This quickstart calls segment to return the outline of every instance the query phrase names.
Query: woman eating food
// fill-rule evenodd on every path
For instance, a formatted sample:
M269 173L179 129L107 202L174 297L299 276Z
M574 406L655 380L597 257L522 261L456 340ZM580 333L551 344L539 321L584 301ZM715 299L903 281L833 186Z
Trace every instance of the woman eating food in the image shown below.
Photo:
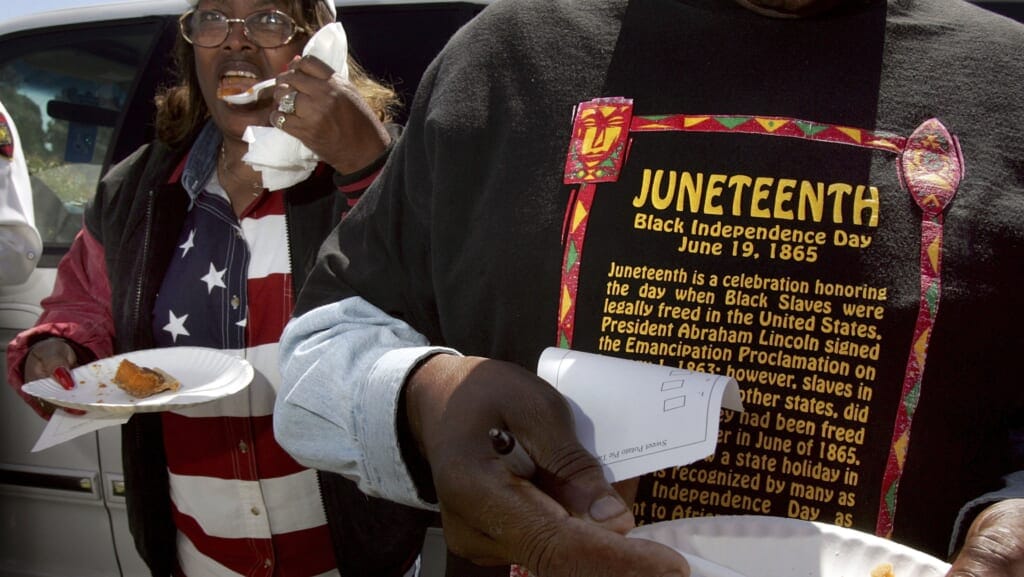
M36 325L18 335L8 348L9 382L20 391L21 383L51 376L55 371L134 351L163 348L172 356L179 347L205 347L226 351L253 364L256 377L243 391L194 407L134 415L121 429L129 522L137 547L153 575L275 575L305 577L342 574L413 575L424 530L423 513L363 497L348 480L299 466L275 442L271 419L278 379L278 339L321 242L379 171L399 130L390 120L397 99L393 91L370 78L351 58L341 55L347 75L303 49L325 25L337 34L336 13L332 0L190 0L190 9L181 16L176 63L178 84L165 90L157 99L157 139L114 166L101 181L71 249L59 265L55 286ZM250 127L296 139L318 158L308 175L282 189L264 186L264 174L243 160L251 144L242 138ZM221 98L270 79L276 80L252 102L237 104ZM45 418L76 418L43 403L24 397Z

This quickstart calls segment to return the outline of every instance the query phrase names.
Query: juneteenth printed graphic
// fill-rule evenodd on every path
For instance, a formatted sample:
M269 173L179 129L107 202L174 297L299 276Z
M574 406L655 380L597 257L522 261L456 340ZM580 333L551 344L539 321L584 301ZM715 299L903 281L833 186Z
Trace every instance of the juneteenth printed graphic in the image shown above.
M642 521L727 513L756 513L789 516L850 526L870 517L881 535L889 535L929 338L940 298L942 213L955 193L962 165L956 140L936 120L927 121L910 137L777 117L693 115L636 116L629 98L601 98L578 105L563 177L573 191L567 206L557 345L570 348L580 338L597 352L735 377L740 382L746 413L723 412L718 454L701 464L656 472L634 511ZM882 191L871 182L744 170L710 170L635 157L635 138L675 131L790 138L872 150L897 161L900 183L922 208L920 305L911 349L885 355L892 323L892 290L883 282L865 282L826 274L831 264L871 251L883 220ZM607 254L586 230L609 194L616 194L616 214L629 219L630 249ZM904 381L895 424L868 417L887 408L878 405L880 372L894 368ZM578 312L582 291L590 292L586 313ZM887 360L903 356L905 368Z

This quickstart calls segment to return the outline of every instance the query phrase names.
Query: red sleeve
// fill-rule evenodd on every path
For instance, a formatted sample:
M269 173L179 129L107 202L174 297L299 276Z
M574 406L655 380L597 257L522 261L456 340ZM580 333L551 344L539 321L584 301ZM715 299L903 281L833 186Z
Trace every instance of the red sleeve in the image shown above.
M83 228L76 237L69 251L59 263L53 292L41 302L43 311L35 326L20 333L9 343L7 352L8 382L40 415L47 415L35 398L21 392L23 363L31 345L40 340L52 336L62 337L92 352L95 358L112 356L114 326L111 308L111 292L102 245Z
M349 208L353 207L358 201L366 190L376 179L380 173L382 168L378 167L370 173L355 180L345 181L341 179L335 179L335 183L339 190L345 195L347 202Z

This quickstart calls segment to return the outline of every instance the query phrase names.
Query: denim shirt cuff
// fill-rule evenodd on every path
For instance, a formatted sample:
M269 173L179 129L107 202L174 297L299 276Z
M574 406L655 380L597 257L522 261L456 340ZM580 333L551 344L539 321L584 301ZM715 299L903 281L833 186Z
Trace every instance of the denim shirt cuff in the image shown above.
M424 346L395 349L384 354L376 361L360 391L355 396L357 431L366 460L365 467L371 484L378 487L383 497L400 502L415 502L424 508L437 510L437 505L421 497L412 473L402 457L402 449L399 434L398 419L405 419L404 414L399 414L401 391L408 377L418 365L431 356L438 354L459 354L455 350L443 347ZM394 418L389 420L367 418L363 416L389 414Z

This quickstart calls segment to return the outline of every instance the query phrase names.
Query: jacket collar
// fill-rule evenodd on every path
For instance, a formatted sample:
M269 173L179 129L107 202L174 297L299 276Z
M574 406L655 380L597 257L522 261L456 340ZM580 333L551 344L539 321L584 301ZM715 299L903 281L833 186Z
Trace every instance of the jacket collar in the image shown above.
M201 192L213 174L217 167L218 152L223 138L221 132L210 119L203 128L192 146L188 155L184 169L181 176L181 183L193 203Z

